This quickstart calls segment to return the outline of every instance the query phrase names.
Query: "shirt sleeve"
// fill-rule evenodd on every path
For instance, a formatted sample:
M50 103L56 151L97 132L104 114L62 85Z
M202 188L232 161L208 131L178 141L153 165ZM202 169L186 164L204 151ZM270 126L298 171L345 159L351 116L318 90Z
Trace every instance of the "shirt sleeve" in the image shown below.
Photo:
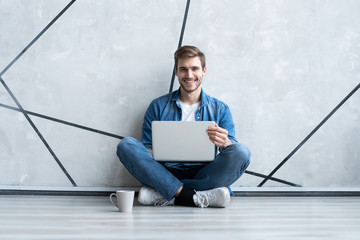
M152 121L156 120L156 106L155 101L152 101L149 106L145 114L142 129L142 138L141 140L144 145L147 149L152 149Z
M219 126L227 130L228 132L228 137L231 141L232 143L236 143L238 142L235 136L235 127L230 109L225 103L223 107L221 110L221 116L219 124Z

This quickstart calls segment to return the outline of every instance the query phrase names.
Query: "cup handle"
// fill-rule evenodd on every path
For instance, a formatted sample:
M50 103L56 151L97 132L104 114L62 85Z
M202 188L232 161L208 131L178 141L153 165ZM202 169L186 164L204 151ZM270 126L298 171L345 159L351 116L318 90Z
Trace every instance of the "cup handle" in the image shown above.
M117 208L118 206L116 201L114 203L113 198L114 196L116 200L116 194L117 193L112 193L109 198L112 204L116 206Z

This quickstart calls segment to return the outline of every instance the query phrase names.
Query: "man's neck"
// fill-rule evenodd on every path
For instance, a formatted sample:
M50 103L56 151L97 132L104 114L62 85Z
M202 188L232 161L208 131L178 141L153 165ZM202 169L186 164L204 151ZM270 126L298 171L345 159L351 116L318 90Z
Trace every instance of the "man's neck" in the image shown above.
M180 100L184 103L188 105L192 105L200 101L201 99L201 88L197 89L196 91L192 92L189 93L180 88Z

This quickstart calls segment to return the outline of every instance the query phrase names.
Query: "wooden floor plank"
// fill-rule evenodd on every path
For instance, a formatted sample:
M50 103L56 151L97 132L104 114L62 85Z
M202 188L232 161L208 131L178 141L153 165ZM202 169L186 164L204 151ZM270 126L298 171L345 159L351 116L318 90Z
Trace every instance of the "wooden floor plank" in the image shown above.
M136 204L132 213L120 213L109 201L107 197L95 196L30 196L26 195L18 196L14 195L10 196L2 195L0 199L0 239L131 239L234 239L359 239L360 233L360 197L234 197L230 206L224 209L179 207L175 206L161 207L149 207Z

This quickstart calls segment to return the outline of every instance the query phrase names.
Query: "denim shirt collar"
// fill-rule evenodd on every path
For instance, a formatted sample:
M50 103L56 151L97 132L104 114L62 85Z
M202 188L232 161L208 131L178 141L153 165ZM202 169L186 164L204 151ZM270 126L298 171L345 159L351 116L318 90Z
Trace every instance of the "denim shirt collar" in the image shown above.
M207 105L209 101L208 102L208 97L206 93L204 92L202 88L201 89L201 106L199 107L203 107ZM180 108L180 88L174 92L172 99L172 101L175 101Z

